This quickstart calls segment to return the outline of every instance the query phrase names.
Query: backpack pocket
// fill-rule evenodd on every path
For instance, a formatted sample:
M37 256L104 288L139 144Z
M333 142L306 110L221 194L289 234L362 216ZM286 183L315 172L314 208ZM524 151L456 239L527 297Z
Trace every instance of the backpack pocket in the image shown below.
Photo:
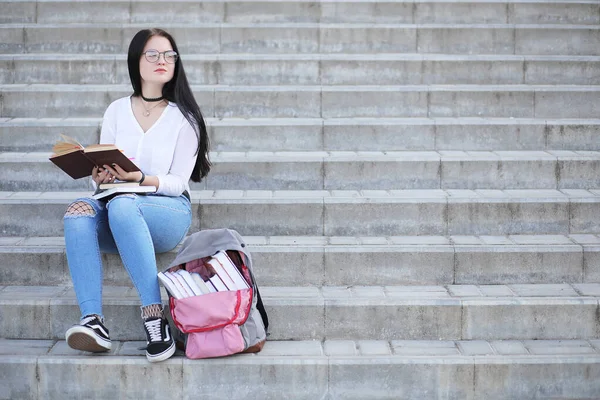
M188 335L186 343L186 356L193 359L224 356L241 352L245 350L246 344L239 326L245 323L250 313L253 297L252 288L234 291L226 291L207 294L180 299L170 298L170 307L173 320L177 328Z
M185 353L188 358L193 359L198 359L227 356L238 353L243 352L246 346L239 326L234 324L230 324L223 327L213 330L205 332L197 332L188 334L186 342Z

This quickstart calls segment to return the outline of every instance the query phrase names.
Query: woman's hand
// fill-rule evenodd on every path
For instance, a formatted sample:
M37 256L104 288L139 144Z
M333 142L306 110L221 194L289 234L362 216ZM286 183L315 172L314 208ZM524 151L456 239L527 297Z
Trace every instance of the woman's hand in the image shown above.
M115 178L114 177L107 169L103 168L94 167L92 171L92 178L97 185L104 183L109 183L113 182Z
M138 182L142 177L142 173L138 171L134 172L127 172L122 169L119 165L113 164L112 166L106 165L103 166L105 170L109 173L113 180L116 179L121 181Z

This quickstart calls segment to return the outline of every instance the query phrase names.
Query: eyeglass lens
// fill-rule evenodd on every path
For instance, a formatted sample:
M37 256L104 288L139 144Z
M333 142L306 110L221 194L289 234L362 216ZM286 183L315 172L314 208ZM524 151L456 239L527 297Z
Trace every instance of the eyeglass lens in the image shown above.
M175 51L171 50L163 52L159 52L156 50L149 50L144 53L145 57L148 62L154 63L158 62L159 59L161 54L163 54L164 58L167 63L171 63L171 64L176 62L178 58L178 54Z

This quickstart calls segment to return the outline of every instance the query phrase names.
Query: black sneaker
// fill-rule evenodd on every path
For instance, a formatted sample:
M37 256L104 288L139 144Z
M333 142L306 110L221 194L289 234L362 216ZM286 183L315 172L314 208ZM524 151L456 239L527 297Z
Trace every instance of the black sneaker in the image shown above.
M73 349L91 352L105 352L111 350L111 341L109 337L109 332L98 316L92 315L94 316L88 316L81 320L80 324L74 326L67 330L66 335L67 344Z
M175 353L176 347L171 333L169 324L165 318L153 317L155 318L149 318L144 321L144 326L147 338L146 356L149 362L157 362L165 360L171 357Z

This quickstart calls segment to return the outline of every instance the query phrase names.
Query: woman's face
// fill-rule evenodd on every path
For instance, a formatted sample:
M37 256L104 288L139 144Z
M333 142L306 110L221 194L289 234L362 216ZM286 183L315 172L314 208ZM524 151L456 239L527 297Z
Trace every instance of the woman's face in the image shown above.
M160 36L152 36L147 42L144 48L144 53L140 59L140 74L143 82L158 84L164 84L168 82L173 78L175 66L177 64L166 62L164 51L173 51L171 44L167 38ZM154 50L163 54L160 54L156 62L151 62L146 59L145 53L150 50Z

